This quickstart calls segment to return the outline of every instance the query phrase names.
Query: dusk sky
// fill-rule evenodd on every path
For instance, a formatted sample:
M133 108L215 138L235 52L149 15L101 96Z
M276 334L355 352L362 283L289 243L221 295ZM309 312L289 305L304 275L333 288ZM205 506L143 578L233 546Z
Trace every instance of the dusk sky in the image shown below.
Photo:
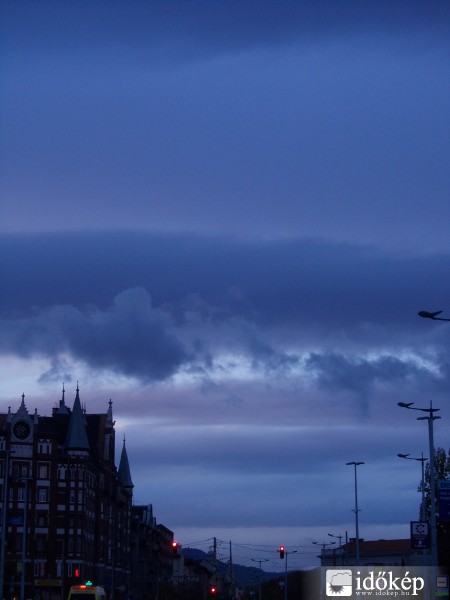
M2 1L0 9L1 104L0 113L0 411L18 410L23 392L28 410L49 415L65 384L67 405L72 406L78 381L87 412L106 412L111 397L116 421L117 461L125 435L136 504L153 504L156 519L171 529L182 545L208 550L213 537L233 545L233 560L246 564L268 557L267 570L281 568L275 549L281 544L298 552L289 558L290 569L319 564L313 541L329 542L328 533L354 537L354 480L349 461L365 461L358 469L360 536L365 539L409 537L409 521L418 519L420 464L396 458L399 452L428 456L428 429L415 412L398 408L399 401L439 407L442 419L435 422L435 446L450 448L450 323L419 319L418 310L441 310L450 318L450 81L449 74L450 6L447 1L267 0ZM226 559L228 548L221 542L220 555Z

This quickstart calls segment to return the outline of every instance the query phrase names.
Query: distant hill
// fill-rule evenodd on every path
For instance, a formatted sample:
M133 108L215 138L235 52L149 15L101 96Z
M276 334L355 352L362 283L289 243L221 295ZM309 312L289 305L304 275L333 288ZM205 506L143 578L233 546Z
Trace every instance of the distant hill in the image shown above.
M283 577L283 574L276 572L270 572L264 571L256 567L248 567L236 564L234 564L233 567L234 576L237 584L241 586L247 585L253 582L258 582L260 576L262 581L268 581L277 578ZM212 555L200 550L192 548L183 548L182 552L184 556L192 560L199 561L212 561ZM229 567L228 563L217 560L217 568L222 575L228 574Z

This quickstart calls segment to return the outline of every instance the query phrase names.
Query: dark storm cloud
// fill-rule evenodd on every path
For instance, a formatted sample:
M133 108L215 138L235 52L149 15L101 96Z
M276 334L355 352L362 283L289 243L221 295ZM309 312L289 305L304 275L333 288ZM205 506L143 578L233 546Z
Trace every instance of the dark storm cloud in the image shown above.
M399 344L407 342L411 331L418 332L417 308L435 308L436 299L450 298L448 282L443 275L448 269L449 257L444 255L424 257L393 257L372 248L301 240L246 242L189 235L105 234L24 235L4 236L0 239L1 264L2 351L27 356L41 353L54 359L59 353L68 352L95 368L108 369L147 380L162 380L184 369L228 368L216 361L221 352L236 352L247 357L251 365L276 375L287 374L301 365L300 351L306 355L305 366L320 387L360 393L373 389L376 382L403 382L423 374L423 369L409 358L391 356ZM445 377L448 351L444 340L435 342L441 353L436 364L440 378ZM377 358L356 357L359 351L366 352L367 348L387 348Z
M182 345L175 335L171 334L172 327L168 316L152 306L150 296L143 290L126 290L114 298L112 306L103 312L95 308L82 312L73 306L54 306L43 310L32 316L2 322L2 338L1 345L3 352L12 352L23 357L42 355L53 358L60 353L67 352L94 368L107 369L131 376L137 376L143 380L161 380L173 374L186 358Z
M338 330L342 327L356 328L363 323L391 325L401 329L410 325L417 329L417 323L411 323L410 312L439 300L443 303L450 294L446 276L450 255L416 256L392 255L374 248L342 243L319 242L299 239L244 242L227 238L185 234L99 233L38 235L4 235L0 239L2 293L0 307L2 314L17 311L27 314L34 306L41 308L69 304L80 308L92 305L104 310L116 295L129 288L140 287L147 289L155 306L171 312L175 320L184 321L189 308L214 322L240 315L255 323L275 325L291 322L316 330Z

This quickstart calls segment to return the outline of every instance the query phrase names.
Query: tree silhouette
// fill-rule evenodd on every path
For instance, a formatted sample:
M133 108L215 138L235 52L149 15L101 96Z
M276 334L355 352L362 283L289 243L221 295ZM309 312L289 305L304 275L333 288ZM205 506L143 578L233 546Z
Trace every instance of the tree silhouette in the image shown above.
M435 449L434 461L435 465L435 480L436 488L435 492L436 502L437 528L438 554L439 564L450 568L450 521L439 518L439 505L438 480L450 479L450 449L446 452L444 448L439 447ZM424 480L425 502L425 510L426 518L429 522L431 511L431 488L430 463L428 462L425 467ZM418 491L422 492L421 484L418 485Z

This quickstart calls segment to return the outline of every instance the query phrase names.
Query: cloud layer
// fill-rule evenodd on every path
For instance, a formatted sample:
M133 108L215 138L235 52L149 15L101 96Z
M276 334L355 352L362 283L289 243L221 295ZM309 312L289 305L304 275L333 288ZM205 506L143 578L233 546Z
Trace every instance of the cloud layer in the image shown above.
M417 464L396 458L397 452L427 453L427 430L413 412L396 407L399 400L440 407L442 419L435 422L435 444L448 447L450 369L448 324L418 319L418 310L450 310L448 223L450 219L448 32L450 17L447 1L308 1L234 0L42 2L1 2L2 125L0 175L0 365L2 410L17 410L22 392L30 409L48 415L65 381L68 402L78 380L88 412L104 412L112 397L118 437L125 435L138 504L153 502L157 518L175 530L179 541L233 539L235 559L248 562L282 543L298 550L291 567L318 562L311 542L335 533L353 532L353 474L346 462L360 459L361 534L364 538L409 536L409 521L418 515Z
M419 376L434 381L437 372L447 384L445 364L447 357L445 342L433 347L433 368L427 368L427 347L415 341L420 326L425 336L431 331L416 319L417 308L430 305L434 298L448 298L448 283L442 276L450 257L443 255L424 257L392 257L373 248L298 240L247 243L196 236L111 233L107 235L71 234L48 236L4 236L1 242L3 255L12 257L2 265L5 292L2 297L2 349L23 356L40 355L55 359L67 353L95 369L105 369L147 382L164 380L183 372L232 370L232 355L241 356L250 371L282 375L305 374L323 390L368 395L380 382L384 385L403 384ZM405 344L415 355L406 355Z

